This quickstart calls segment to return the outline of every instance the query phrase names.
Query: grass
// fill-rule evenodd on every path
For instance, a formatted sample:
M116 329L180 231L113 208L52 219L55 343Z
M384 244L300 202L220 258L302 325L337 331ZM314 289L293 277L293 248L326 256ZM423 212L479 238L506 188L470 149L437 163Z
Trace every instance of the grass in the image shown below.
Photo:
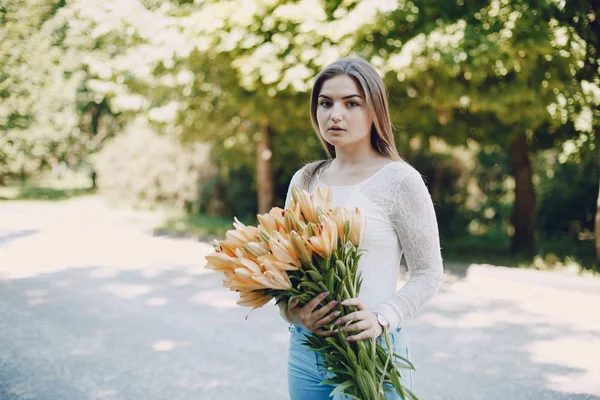
M485 263L520 268L527 268L589 274L600 276L600 272L597 268L594 241L583 241L572 238L539 239L537 243L537 254L533 257L510 255L510 239L505 237L466 236L464 238L456 239L442 238L442 243L444 259L469 263Z
M90 194L95 192L91 189L92 183L87 173L69 170L59 178L49 173L43 173L37 179L33 179L25 182L11 182L6 186L0 186L0 201L23 200L59 201L74 197Z
M79 188L59 189L48 187L26 186L17 187L13 186L11 187L4 187L0 188L0 201L21 200L34 200L57 201L93 193L93 191L89 188Z
M158 233L165 233L186 236L191 236L203 238L224 237L227 230L233 229L233 219L228 217L214 216L199 214L193 214L191 215L174 215L169 217L159 226L154 231Z

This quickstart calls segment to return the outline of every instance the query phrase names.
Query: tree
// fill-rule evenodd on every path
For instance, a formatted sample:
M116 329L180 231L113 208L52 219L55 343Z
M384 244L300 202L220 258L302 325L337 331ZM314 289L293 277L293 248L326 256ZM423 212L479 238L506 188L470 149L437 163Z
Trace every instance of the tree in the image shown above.
M533 3L516 0L493 1L459 2L441 5L423 1L400 3L397 9L382 17L378 28L370 27L362 32L366 45L361 50L385 74L392 89L392 97L406 101L393 115L401 113L402 123L418 134L439 136L452 143L463 143L469 136L484 144L492 144L508 150L511 156L515 181L512 252L532 255L535 250L535 199L529 155L531 144L558 145L576 132L575 120L590 107L578 74L586 58L586 42L573 27L554 17L567 12L563 5L548 1ZM594 19L594 11L580 1L580 8L570 13L579 18ZM598 88L596 80L586 83Z
M287 132L309 132L308 95L311 80L322 67L348 53L353 46L356 27L376 22L377 13L384 10L381 2L369 0L345 9L332 7L333 2L304 1L295 3L280 0L264 1L233 0L224 2L212 0L194 4L175 4L166 2L158 8L145 9L135 2L105 2L101 6L88 4L79 12L95 26L105 26L104 42L109 44L112 30L128 33L125 39L116 38L118 45L127 47L123 54L110 60L98 60L113 72L109 79L103 79L104 94L114 112L117 104L122 112L135 111L162 125L163 131L178 135L184 140L203 140L230 150L224 166L248 163L248 156L253 155L256 161L259 212L266 212L273 202L273 144L285 143L308 158L319 144L315 139L306 151L299 145L306 142L306 135L288 135ZM125 104L124 97L137 99Z
M9 178L17 176L24 180L43 168L65 162L72 166L77 164L96 148L110 131L109 123L104 116L110 116L102 98L92 97L84 88L87 77L85 58L92 47L86 35L74 36L69 22L74 18L74 8L63 0L36 0L34 1L11 1L0 6L0 96L3 106L0 110L0 183Z

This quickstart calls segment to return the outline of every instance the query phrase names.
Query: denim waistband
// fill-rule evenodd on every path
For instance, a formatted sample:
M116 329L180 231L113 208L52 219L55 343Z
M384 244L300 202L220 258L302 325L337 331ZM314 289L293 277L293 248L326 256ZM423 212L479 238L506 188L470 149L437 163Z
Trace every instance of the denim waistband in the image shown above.
M294 332L306 334L310 334L311 332L304 328L300 326L298 326L294 324L289 324L288 330L291 332ZM398 328L396 329L389 332L391 333L398 333L402 331L402 328Z

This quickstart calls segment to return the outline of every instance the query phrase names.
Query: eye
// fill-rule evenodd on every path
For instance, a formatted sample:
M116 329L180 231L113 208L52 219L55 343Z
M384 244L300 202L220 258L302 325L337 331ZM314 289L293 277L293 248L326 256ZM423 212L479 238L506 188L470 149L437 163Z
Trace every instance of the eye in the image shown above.
M330 107L331 103L332 102L325 100L323 100L318 104L326 108L329 107Z
M351 107L357 107L361 105L357 102L355 101L351 101L347 103L349 104L348 105Z

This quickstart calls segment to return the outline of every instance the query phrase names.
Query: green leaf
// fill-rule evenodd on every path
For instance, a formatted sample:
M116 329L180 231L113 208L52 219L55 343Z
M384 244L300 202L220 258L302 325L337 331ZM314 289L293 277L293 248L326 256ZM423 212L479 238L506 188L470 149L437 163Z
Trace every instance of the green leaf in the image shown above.
M347 381L335 387L329 395L330 397L334 397L336 394L341 393L346 389L351 387L355 384L350 380Z

